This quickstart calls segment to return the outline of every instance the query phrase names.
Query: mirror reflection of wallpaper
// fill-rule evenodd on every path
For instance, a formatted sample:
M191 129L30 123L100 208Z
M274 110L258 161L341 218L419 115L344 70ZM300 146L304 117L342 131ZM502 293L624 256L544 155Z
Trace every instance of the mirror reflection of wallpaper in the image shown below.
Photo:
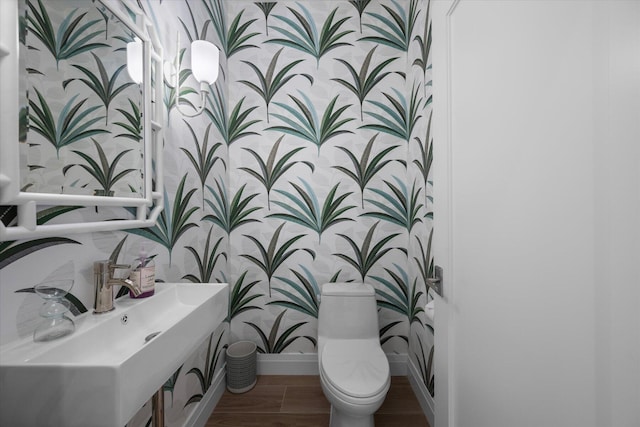
M28 192L130 197L140 197L143 193L143 154L141 113L142 105L141 87L131 80L126 70L126 44L134 38L132 32L98 2L71 0L48 1L30 0L21 2L21 124L20 147L21 189Z

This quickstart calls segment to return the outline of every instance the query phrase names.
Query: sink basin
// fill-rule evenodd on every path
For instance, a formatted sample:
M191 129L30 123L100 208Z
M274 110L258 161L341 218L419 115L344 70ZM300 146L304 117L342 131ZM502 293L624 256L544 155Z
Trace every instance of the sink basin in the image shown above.
M31 338L7 344L0 348L0 425L9 426L122 427L166 381L227 316L229 292L227 284L156 283L155 295L145 299L132 299L126 296L115 301L115 310L98 316L89 312L75 318L76 328L75 333L55 341L35 343Z

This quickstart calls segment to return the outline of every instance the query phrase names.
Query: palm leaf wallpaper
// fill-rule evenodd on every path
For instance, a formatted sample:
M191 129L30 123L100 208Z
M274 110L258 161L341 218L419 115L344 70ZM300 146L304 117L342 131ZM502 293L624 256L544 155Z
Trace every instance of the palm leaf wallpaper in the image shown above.
M127 235L119 254L121 263L135 259L142 248L155 257L158 279L166 281L229 282L232 299L226 321L171 380L172 393L165 401L165 412L172 425L181 425L192 412L222 365L222 351L228 343L243 339L254 341L264 353L316 353L318 298L323 282L368 282L377 289L381 341L385 352L407 354L423 372L424 388L433 394L433 373L427 356L432 353L433 335L423 310L430 296L424 280L432 265L430 237L433 226L433 181L429 175L433 159L430 92L431 70L428 0L312 1L255 2L244 0L196 0L187 2L144 0L139 3L158 25L176 30L162 32L161 41L170 53L174 51L176 34L180 32L184 70L190 66L189 39L209 39L221 49L221 74L207 96L205 114L188 119L174 110L168 115L165 139L165 211L156 228L74 236L78 244L57 246L55 254L49 245L25 242L24 258L3 265L0 304L19 307L28 294L14 292L42 281L50 271L31 271L27 266L57 254L74 260L78 285L74 293L87 308L92 305L90 263L107 257ZM116 132L104 136L118 141L116 152L107 150L97 134L57 147L43 136L40 144L30 149L71 159L60 163L82 165L67 170L93 189L100 187L92 171L98 167L117 184L126 182L131 146L138 143L140 111L130 101L134 85L118 90L125 82L117 66L100 57L104 73L90 49L59 60L60 68L75 59L94 76L77 67L65 89L76 104L87 98L80 112L95 108L76 128L98 118L83 130L104 129L105 119L116 124ZM122 42L111 41L111 20L87 15L72 29L100 18L86 34L103 31L86 43L112 43L112 50L124 47ZM195 78L188 71L184 72L181 104L198 103ZM41 61L50 61L49 71L56 68L56 60L49 48L39 45ZM150 410L144 407L128 425L145 426ZM60 113L51 111L51 123L55 128ZM34 102L46 118L42 103L36 96ZM52 93L40 91L47 103ZM34 10L42 10L36 0L32 0ZM175 105L175 95L164 102ZM66 14L49 11L51 17Z
M129 77L126 71L126 42L133 39L132 32L101 6L77 4L67 6L39 0L25 0L20 7L27 23L23 29L24 43L30 54L21 54L21 59L28 72L23 75L21 84L26 90L20 102L27 109L25 144L20 145L21 160L29 167L29 172L21 174L21 186L33 192L93 195L97 190L99 194L134 197L142 191L143 182L140 174L127 174L107 185L94 172L84 173L81 168L71 168L81 155L95 157L96 143L108 158L117 158L124 170L141 169L141 89ZM121 153L127 150L132 153L123 157Z

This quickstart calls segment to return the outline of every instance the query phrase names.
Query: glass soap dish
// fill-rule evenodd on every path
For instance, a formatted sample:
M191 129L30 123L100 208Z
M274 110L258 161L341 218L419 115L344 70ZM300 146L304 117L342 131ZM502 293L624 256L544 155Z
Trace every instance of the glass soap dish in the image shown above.
M39 314L43 319L37 327L34 332L33 338L35 342L45 342L61 338L74 332L75 326L73 320L66 315L70 308L70 303L63 299L73 286L73 280L59 280L57 281L44 282L34 286L35 293L45 300L40 309Z

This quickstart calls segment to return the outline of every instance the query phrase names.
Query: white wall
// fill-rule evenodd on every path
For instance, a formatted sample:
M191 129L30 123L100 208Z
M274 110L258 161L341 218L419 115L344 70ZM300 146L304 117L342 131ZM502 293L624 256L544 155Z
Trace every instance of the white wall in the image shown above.
M598 4L594 43L603 59L594 67L599 83L596 88L598 121L596 125L597 137L596 156L598 160L594 182L596 213L596 334L597 426L640 426L640 229L638 225L640 218L640 2L630 2L608 2Z
M534 426L638 426L639 370L638 274L639 150L638 66L640 15L638 2L516 1L461 1L450 16L450 77L452 182L453 342L453 416L449 423L457 427Z

